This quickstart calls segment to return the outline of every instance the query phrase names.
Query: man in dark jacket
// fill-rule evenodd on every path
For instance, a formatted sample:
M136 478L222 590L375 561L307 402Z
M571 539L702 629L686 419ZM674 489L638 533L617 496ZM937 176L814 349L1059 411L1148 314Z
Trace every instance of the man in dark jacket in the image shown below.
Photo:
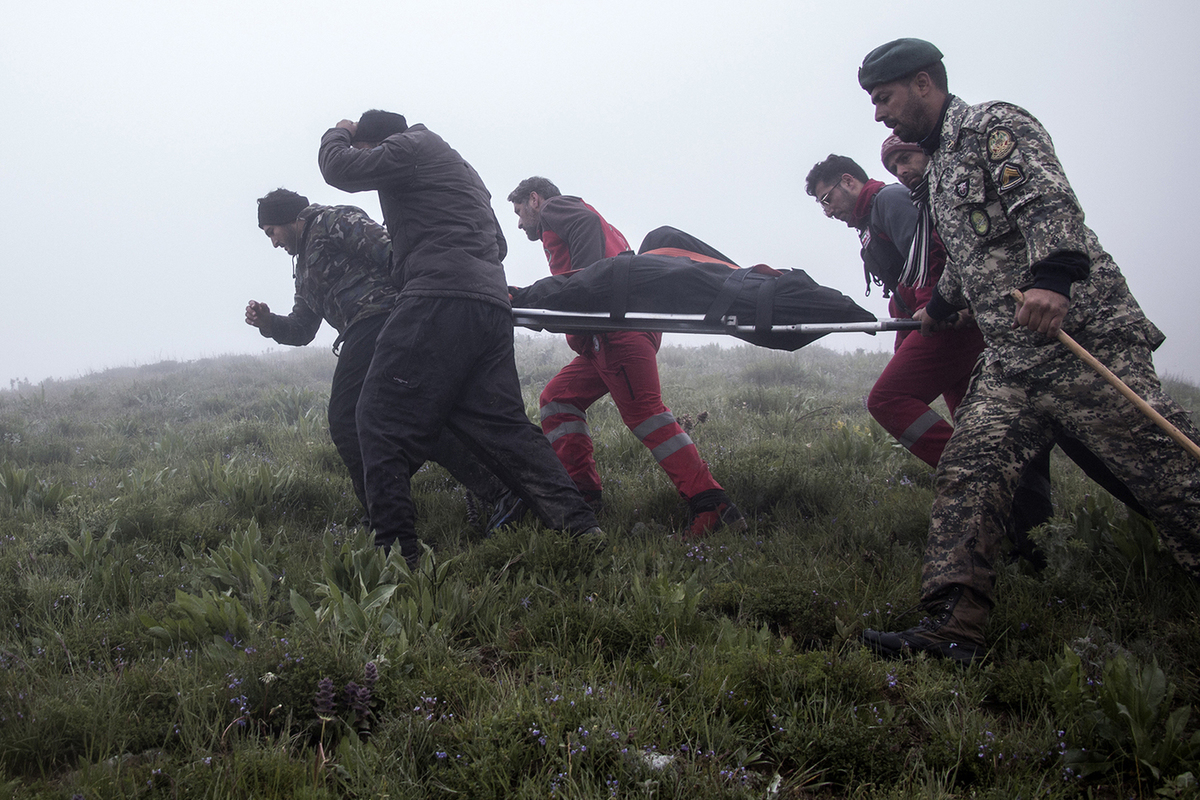
M295 296L292 311L286 316L272 313L268 305L251 299L246 309L246 323L259 329L261 335L287 345L304 346L313 340L323 320L339 332L335 347L338 359L332 382L328 410L330 436L350 474L355 493L366 510L363 468L356 418L356 409L366 373L374 353L376 336L400 294L390 279L390 242L386 231L357 207L310 204L306 197L285 189L276 189L258 200L258 224L274 245L294 257ZM439 438L431 457L491 507L503 503L507 493L503 484L448 431Z
M690 507L689 536L702 536L720 527L746 529L745 519L710 472L691 439L662 401L656 357L663 334L652 332L622 331L605 333L568 335L568 344L579 355L548 382L540 397L540 416L544 432L579 489L594 507L600 506L601 484L593 453L593 444L586 417L587 408L607 394L611 396L625 424L651 452ZM564 196L550 180L535 176L522 181L508 196L519 219L518 226L531 241L541 241L552 274L557 275L586 268L601 259L631 250L623 235L580 197Z
M391 277L400 293L395 307L381 329L358 408L368 507L378 546L397 547L410 562L419 554L409 482L412 472L429 456L443 428L449 428L549 526L577 533L598 532L597 521L538 428L526 416L514 359L511 310L502 263L507 247L490 204L490 196L476 171L447 143L423 125L408 126L402 115L368 110L357 123L345 119L322 136L318 164L328 184L348 192L376 190L392 242Z

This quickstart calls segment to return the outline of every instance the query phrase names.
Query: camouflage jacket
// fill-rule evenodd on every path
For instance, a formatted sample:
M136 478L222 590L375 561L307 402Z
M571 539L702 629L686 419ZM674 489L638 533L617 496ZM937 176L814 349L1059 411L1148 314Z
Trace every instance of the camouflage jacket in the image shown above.
M313 340L323 318L342 335L355 321L392 310L399 293L390 278L390 242L385 230L358 208L351 206L326 206L311 203L298 216L305 224L295 268L295 299L292 312L286 316L271 314L270 333L263 333L281 344L304 345Z
M1084 214L1056 156L1049 136L1035 118L1015 105L999 102L971 106L954 96L945 114L940 141L929 166L930 201L935 227L947 250L947 266L937 285L937 294L953 307L971 306L988 346L984 358L997 361L1007 375L1023 371L1065 352L1058 342L1025 328L1012 328L1016 307L1010 291L1034 285L1032 265L1061 250L1087 254L1091 262L1088 276L1071 284L1070 307L1062 329L1082 343L1115 338L1156 348L1165 337L1143 314L1119 269L1084 222Z

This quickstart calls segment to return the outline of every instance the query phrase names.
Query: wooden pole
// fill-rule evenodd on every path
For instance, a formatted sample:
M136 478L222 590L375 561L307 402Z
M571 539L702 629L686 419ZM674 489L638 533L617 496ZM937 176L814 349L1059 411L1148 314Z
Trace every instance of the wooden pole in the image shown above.
M1129 400L1145 415L1198 460L1200 460L1200 447L1129 387L1117 376L1068 334L1060 329L1057 335L1058 340L1092 368ZM1018 303L1023 303L1023 293L1014 289L1011 294Z

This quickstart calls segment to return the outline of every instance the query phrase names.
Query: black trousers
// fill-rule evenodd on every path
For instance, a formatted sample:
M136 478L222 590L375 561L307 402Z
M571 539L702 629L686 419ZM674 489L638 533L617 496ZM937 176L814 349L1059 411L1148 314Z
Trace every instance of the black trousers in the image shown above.
M403 297L381 328L357 409L368 510L379 547L399 546L407 559L418 554L410 480L413 473L432 453L447 428L550 527L577 533L597 525L595 517L562 466L542 432L528 418L515 366L510 309L481 301L440 297Z
M375 352L377 336L387 319L387 314L380 314L357 322L349 328L343 340L332 382L328 412L330 436L350 474L355 493L364 509L368 508L364 480L363 461L356 415L363 384ZM488 504L496 503L506 490L505 486L450 430L445 430L436 442L429 459L438 463L469 490Z

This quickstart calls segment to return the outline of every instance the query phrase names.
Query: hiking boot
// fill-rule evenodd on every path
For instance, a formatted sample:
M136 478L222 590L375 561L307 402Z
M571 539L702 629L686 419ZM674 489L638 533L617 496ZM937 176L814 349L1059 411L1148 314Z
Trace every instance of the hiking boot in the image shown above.
M727 529L737 532L746 530L748 526L743 514L731 501L723 490L709 490L689 499L691 518L685 538L702 537L721 529Z
M505 492L495 504L495 511L486 526L486 536L490 537L499 529L509 525L516 525L527 515L528 508L524 501L510 490Z
M953 585L938 597L921 604L929 615L913 628L898 632L864 631L860 640L868 647L886 658L909 657L919 652L925 652L934 656L951 659L965 666L983 657L986 650L982 634L990 611L989 603L972 590L962 585Z

